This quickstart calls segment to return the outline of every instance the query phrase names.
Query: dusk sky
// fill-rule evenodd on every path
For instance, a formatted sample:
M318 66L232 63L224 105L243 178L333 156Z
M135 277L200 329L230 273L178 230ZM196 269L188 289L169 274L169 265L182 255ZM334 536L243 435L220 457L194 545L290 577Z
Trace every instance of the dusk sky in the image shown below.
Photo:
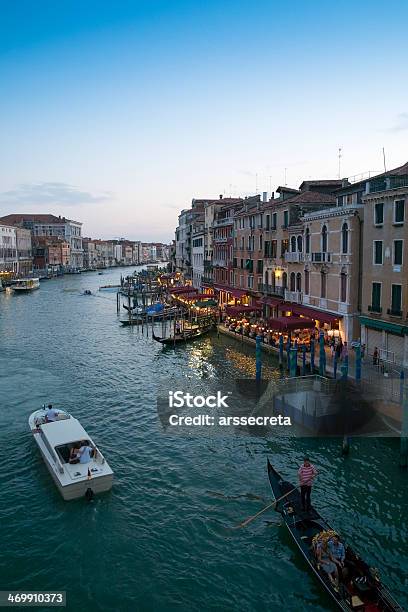
M341 176L351 176L368 170L383 170L382 147L385 151L388 169L408 161L408 82L407 75L408 39L408 5L405 1L321 2L295 2L208 0L93 1L0 0L0 135L0 213L51 212L84 222L83 235L106 238L123 236L134 239L171 241L180 210L189 206L193 197L216 197L220 194L244 195L273 190L285 181L292 187L309 178L338 178L338 148L342 147Z

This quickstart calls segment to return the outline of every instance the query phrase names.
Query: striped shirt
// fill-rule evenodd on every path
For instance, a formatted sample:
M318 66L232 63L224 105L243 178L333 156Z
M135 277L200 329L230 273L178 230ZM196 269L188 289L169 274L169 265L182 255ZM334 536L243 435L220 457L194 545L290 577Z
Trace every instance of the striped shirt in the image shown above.
M317 471L315 467L311 464L306 467L303 463L298 470L299 480L301 486L305 485L310 486L312 485L314 477L317 475Z

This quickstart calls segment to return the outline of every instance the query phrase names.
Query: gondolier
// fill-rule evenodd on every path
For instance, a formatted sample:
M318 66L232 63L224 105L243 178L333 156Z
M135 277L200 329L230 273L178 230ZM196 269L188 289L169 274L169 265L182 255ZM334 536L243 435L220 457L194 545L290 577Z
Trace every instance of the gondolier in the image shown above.
M317 475L317 471L315 467L310 463L309 457L305 456L303 463L300 467L298 471L299 482L301 490L301 500L303 512L304 511L310 512L311 508L311 492L314 479Z

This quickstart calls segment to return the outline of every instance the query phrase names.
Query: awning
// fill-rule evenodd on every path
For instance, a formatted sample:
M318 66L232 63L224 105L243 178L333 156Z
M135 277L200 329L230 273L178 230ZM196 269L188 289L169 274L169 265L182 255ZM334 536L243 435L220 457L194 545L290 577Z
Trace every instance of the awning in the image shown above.
M267 320L267 327L274 330L279 331L285 331L305 329L314 329L315 325L314 321L303 318L291 316L289 317L283 317L271 318Z
M253 306L238 305L236 306L226 306L225 309L226 314L230 316L235 316L240 314L253 312L258 311L261 309L259 307Z
M242 290L226 286L219 286L217 285L213 288L217 291L223 291L230 294L233 298L239 299L248 294L245 290Z
M274 307L280 305L283 301L281 298L277 297L263 297L258 301L262 304L267 305Z
M365 326L374 329L387 331L387 332L402 336L404 335L408 335L408 327L397 324L392 322L384 321L377 319L373 319L364 316L360 316L360 323Z
M312 319L317 320L323 323L327 323L329 324L334 322L342 317L342 315L334 314L305 306L300 305L291 303L284 303L280 309L283 310L290 310L293 315L303 316Z

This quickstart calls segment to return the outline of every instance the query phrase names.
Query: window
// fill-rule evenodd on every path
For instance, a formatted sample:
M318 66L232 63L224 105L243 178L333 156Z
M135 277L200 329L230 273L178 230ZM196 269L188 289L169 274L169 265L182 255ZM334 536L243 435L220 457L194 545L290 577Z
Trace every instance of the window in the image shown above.
M370 310L374 312L381 312L381 283L377 282L373 282L372 285L372 293L371 308Z
M388 314L399 316L402 314L401 309L402 287L401 285L394 284L392 285L391 306L391 312Z
M262 274L263 272L263 259L259 259L258 261L257 259L257 272L258 274Z
M306 228L305 239L305 250L308 255L310 252L310 232L309 228Z
M302 276L300 272L296 274L296 291L301 292L302 288Z
M346 302L347 300L347 276L345 273L341 273L340 278L340 301L342 302Z
M308 270L305 270L305 294L308 295L309 293L310 278L310 274Z
M266 230L270 230L270 216L268 213L266 216Z
M276 287L276 277L275 272L274 270L271 274L271 284L274 291Z
M253 288L253 276L248 276L248 287L249 289Z
M326 274L323 270L321 273L321 298L326 298L326 294L327 276Z
M294 292L295 291L296 283L296 277L294 272L293 271L290 275L290 291Z
M277 256L277 240L272 240L271 245L271 256L272 258L276 258Z
M284 228L287 228L289 224L289 211L287 210L285 211L284 212L284 220L283 224Z
M302 236L298 236L297 239L297 246L298 252L302 252L303 246L303 240Z
M347 255L348 251L348 227L347 223L344 223L342 227L342 253Z
M287 239L285 239L281 241L281 257L284 257L284 254L288 251L289 247L289 240Z
M403 240L394 240L394 254L393 261L394 265L402 265L403 259Z
M282 286L285 290L287 287L287 274L285 271L282 275Z
M293 236L291 238L291 252L296 252L296 238L297 237Z
M375 240L377 241L374 241L374 248L373 246L374 252L374 264L379 265L383 264L383 241L379 240Z
M259 237L259 250L262 250L263 246L263 237L261 234Z
M384 221L384 204L382 203L377 203L375 204L374 213L374 221L375 225L382 225Z
M322 228L321 233L321 249L323 253L326 253L327 251L327 227L325 224Z
M342 195L337 197L337 206L343 206L343 202L344 196Z
M276 230L277 226L277 213L273 213L272 218L272 229L275 230Z
M405 204L404 200L398 200L394 202L394 223L398 224L404 222L404 211L405 213L404 207L405 209L404 204Z

